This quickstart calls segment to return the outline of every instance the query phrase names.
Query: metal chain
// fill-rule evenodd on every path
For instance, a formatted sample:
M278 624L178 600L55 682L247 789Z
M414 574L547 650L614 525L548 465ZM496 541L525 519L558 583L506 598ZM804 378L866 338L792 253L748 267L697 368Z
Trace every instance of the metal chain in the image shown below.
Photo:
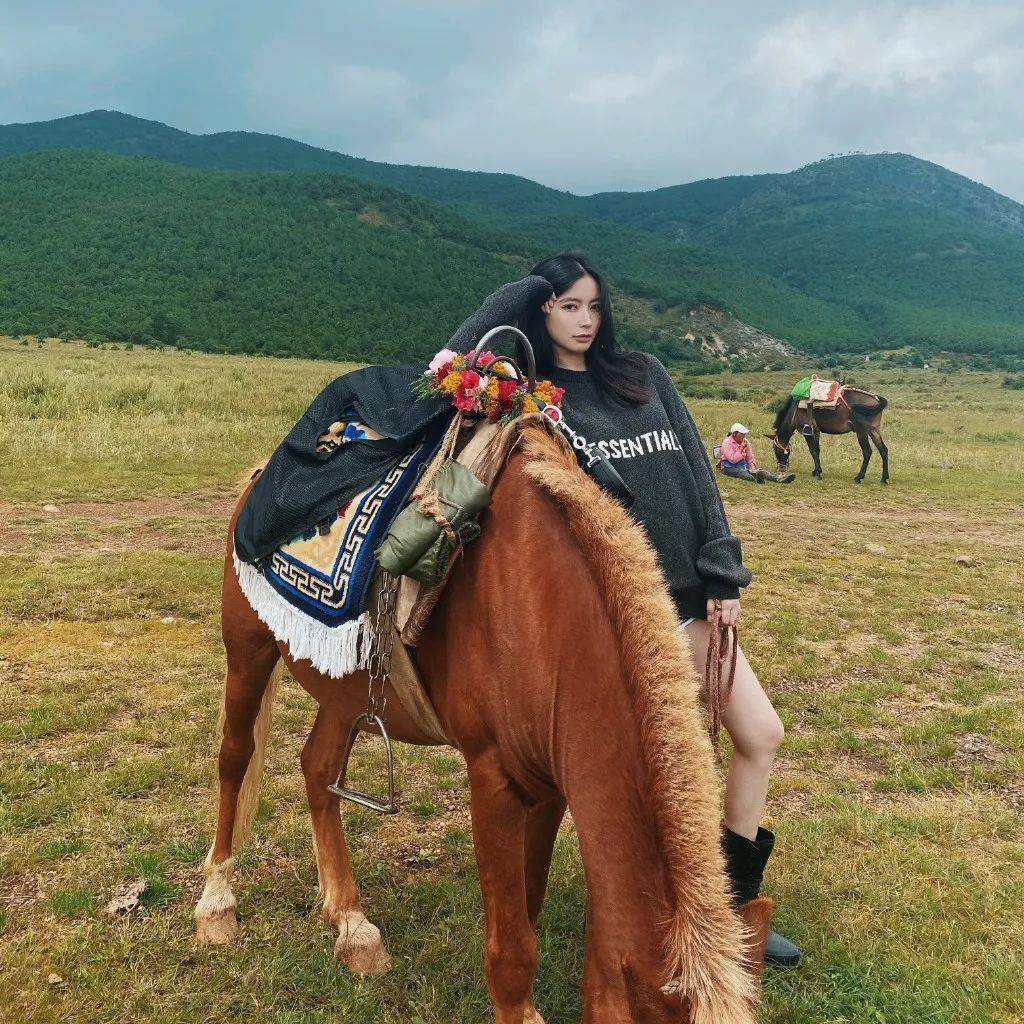
M398 585L398 578L382 571L382 582L378 592L372 644L368 664L369 679L366 717L371 722L383 714L387 702L385 685L390 673L390 664L394 640L393 615Z

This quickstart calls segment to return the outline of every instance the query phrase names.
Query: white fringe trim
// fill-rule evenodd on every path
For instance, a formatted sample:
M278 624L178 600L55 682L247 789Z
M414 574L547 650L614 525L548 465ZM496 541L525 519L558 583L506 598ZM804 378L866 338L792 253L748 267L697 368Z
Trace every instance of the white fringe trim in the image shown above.
M254 565L241 561L233 549L233 561L240 588L262 622L268 626L277 640L288 644L292 656L298 660L309 660L314 668L334 678L340 678L357 670L368 668L368 660L374 633L368 613L364 611L358 618L335 627L329 626L305 614L286 601L267 581Z

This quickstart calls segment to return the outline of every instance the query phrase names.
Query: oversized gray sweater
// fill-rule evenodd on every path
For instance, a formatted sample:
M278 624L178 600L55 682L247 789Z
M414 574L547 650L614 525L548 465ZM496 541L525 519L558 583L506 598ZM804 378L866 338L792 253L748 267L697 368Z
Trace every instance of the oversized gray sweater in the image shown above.
M563 406L568 424L596 446L614 465L635 497L629 513L643 525L657 554L680 618L705 617L707 598L738 598L740 589L750 583L751 572L743 566L740 541L731 534L709 459L694 422L661 361L648 354L651 400L643 406L603 405L592 373L556 367L544 374L565 391Z

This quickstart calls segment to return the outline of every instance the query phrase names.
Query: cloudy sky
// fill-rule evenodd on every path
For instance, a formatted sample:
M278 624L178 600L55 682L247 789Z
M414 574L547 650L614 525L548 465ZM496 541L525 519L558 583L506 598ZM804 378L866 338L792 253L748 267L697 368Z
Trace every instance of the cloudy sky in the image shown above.
M833 152L901 150L938 162L1024 202L1024 3L1016 2L886 3L720 0L715 3L559 0L482 3L478 0L377 0L358 7L354 0L235 0L133 0L119 3L4 0L0 31L0 123L43 120L97 108L116 109L199 133L238 129L275 133L373 160L513 172L574 193L658 187L708 177L790 169Z

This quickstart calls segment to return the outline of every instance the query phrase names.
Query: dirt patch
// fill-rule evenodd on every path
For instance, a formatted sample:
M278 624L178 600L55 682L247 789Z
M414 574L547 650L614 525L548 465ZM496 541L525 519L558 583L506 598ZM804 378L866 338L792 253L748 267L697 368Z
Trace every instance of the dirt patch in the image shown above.
M205 556L220 554L224 549L226 527L238 498L235 493L216 495L190 495L110 502L67 502L55 507L32 503L21 504L0 503L0 549L21 550L29 542L37 553L45 557L51 547L62 554L87 552L108 553L145 550L183 550ZM59 539L47 544L46 531L59 533Z
M0 878L0 906L15 907L28 906L38 901L41 897L38 881L34 875L26 873L5 878Z
M959 734L955 740L954 762L961 766L984 765L993 765L1001 763L1005 760L1005 754L999 745L987 736L979 733Z
M446 837L456 829L468 836L472 835L468 795L462 788L447 791L428 765L409 765L406 770L403 798L403 814L383 822L376 836L382 842L381 858L398 868L413 873L444 867L447 863L461 860L462 853L445 844ZM429 814L416 814L416 807L431 804L436 810Z
M769 797L766 807L768 815L774 819L805 816L812 805L812 797L810 793L799 791L791 791Z

